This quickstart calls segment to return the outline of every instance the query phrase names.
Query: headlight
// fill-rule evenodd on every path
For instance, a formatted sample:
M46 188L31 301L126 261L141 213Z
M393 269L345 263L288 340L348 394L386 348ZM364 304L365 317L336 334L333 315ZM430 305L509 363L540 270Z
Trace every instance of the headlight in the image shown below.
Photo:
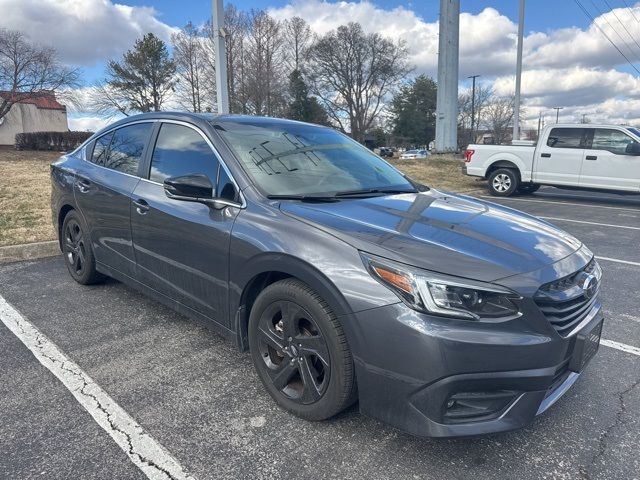
M515 317L520 315L518 307L512 300L521 298L517 294L501 286L444 275L419 269L378 257L361 253L365 265L373 277L392 290L409 306L418 311L440 315L474 320L487 319L498 319L502 320Z

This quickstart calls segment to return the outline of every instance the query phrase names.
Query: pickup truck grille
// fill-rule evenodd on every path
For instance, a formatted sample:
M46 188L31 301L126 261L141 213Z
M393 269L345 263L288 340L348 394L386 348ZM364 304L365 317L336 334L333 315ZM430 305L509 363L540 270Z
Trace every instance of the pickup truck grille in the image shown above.
M590 295L582 289L581 281L589 274L593 274L599 281L600 271L596 261L592 260L585 267L570 275L546 284L540 287L534 298L540 310L558 333L562 336L566 336L586 317L597 300L600 285Z

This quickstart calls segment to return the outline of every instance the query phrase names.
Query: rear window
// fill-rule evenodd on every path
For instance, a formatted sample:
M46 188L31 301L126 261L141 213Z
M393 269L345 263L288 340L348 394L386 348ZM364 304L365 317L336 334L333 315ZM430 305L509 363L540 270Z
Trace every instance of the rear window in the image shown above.
M138 168L145 147L149 139L152 127L152 123L141 123L123 127L99 137L96 141L91 158L91 162L104 167L132 175L138 175Z
M585 129L581 128L553 128L551 131L547 140L547 146L554 148L584 148L584 141L583 143Z

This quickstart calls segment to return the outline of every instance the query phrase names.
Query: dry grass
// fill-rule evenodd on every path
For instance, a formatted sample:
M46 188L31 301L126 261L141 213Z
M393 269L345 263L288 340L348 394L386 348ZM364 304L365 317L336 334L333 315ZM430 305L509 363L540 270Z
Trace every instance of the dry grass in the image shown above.
M463 164L463 160L460 156L450 155L434 155L425 159L407 160L393 159L389 161L391 163L406 174L411 178L432 187L447 190L461 192L475 190L483 186L472 177L468 177L462 173L461 168Z
M61 155L56 152L28 151L16 151L11 148L0 147L0 246L51 240L56 238L51 218L49 165ZM434 156L427 159L413 160L392 159L391 163L414 179L433 187L456 191L469 191L481 187L477 182L461 173L462 160L457 156Z
M10 148L0 147L0 246L51 240L56 238L51 219L49 165L61 155L56 152L28 151L16 151Z

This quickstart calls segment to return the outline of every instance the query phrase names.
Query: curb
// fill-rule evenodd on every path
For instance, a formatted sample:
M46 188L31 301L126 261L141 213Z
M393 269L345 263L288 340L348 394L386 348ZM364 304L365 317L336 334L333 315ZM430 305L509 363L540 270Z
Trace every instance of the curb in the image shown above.
M0 264L26 260L31 260L59 255L61 254L58 241L47 241L45 242L41 242L17 245L4 246L0 247Z

